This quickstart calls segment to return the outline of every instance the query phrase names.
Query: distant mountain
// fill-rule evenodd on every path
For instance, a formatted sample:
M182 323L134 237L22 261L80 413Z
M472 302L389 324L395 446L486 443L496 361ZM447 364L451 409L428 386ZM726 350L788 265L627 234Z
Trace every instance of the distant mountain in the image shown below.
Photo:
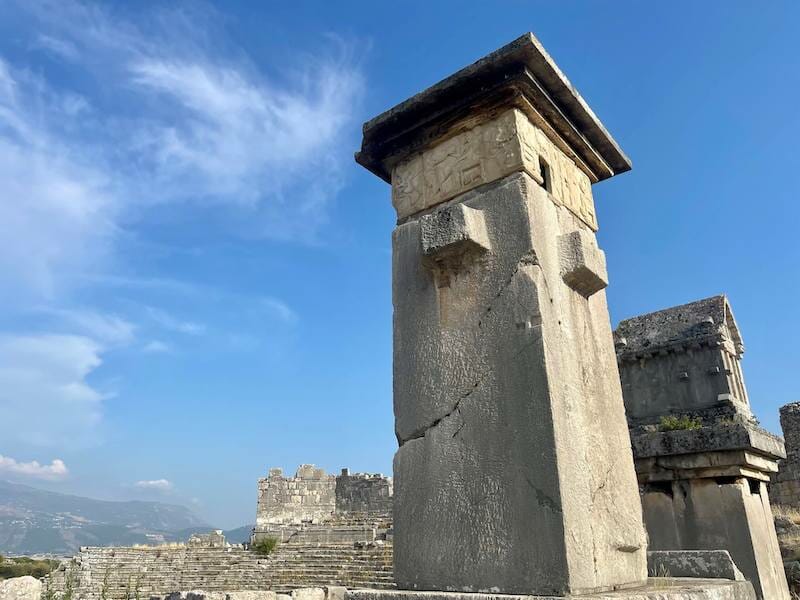
M237 544L249 542L253 527L253 525L247 525L235 529L223 531L227 542Z
M178 541L183 539L179 532L190 531L207 531L212 528L185 506L157 502L131 501L119 502L98 500L46 491L23 485L0 481L0 552L19 554L45 553L69 555L86 545L124 545Z

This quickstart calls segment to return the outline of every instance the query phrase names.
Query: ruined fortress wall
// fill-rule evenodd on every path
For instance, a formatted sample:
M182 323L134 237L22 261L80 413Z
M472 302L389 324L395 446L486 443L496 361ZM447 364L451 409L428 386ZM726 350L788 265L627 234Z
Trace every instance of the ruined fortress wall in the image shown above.
M256 533L269 533L286 539L295 533L299 524L311 522L318 523L329 519L336 513L371 513L390 514L392 509L392 479L379 474L351 473L345 468L339 477L329 475L323 470L310 465L300 465L294 477L285 477L281 469L270 469L268 477L260 479L258 485L258 500L256 520Z
M332 475L327 475L323 469L318 469L311 465L301 465L294 477L285 477L280 469L270 469L269 477L258 480L258 500L256 520L256 529L262 530L270 529L269 525L296 524L308 521L318 521L326 518L334 513L336 506L336 478Z
M380 474L373 474L357 473L351 475L347 469L343 469L342 473L336 480L336 513L348 512L365 513L390 513L392 509L392 480Z
M785 446L787 455L786 459L779 461L779 471L770 486L770 495L773 503L788 506L800 507L800 402L794 402L780 407L780 420L785 442Z

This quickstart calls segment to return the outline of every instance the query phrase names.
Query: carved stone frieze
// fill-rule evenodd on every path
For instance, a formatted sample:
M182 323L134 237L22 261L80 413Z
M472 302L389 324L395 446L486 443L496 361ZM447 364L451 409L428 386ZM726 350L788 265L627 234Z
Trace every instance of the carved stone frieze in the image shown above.
M401 219L427 209L477 187L519 171L525 171L539 183L545 185L541 161L549 168L548 186L552 199L567 208L593 229L598 230L589 178L539 129L519 109L510 109L493 119L448 139L398 164L394 169L392 177L392 189L393 203Z

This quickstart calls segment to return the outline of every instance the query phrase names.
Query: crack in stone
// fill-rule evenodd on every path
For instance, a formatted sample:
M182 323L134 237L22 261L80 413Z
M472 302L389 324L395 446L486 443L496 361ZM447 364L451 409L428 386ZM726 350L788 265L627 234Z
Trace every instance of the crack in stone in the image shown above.
M450 411L438 418L428 425L422 427L412 432L407 439L401 441L400 446L411 440L418 439L424 437L429 430L437 426L445 419L458 411L462 402L470 396L483 382L490 374L492 370L486 370L479 378L470 389L463 393L455 403Z
M612 461L607 471L600 484L592 491L591 496L591 502L593 506L594 504L597 493L604 489L613 471L616 466L616 461Z
M555 513L562 513L562 509L560 505L548 495L546 494L530 480L527 476L524 478L533 491L538 504L544 508L546 508Z
M506 290L511 284L523 266L532 265L539 265L538 257L533 249L528 249L518 260L512 273L500 287L493 298L489 302L487 307L484 311L483 316L478 322L478 328L482 328L482 320L492 309L495 302L504 294Z
M462 402L468 398L485 380L493 371L489 369L484 372L472 386L458 398L453 406L448 412L432 421L430 424L420 427L404 439L397 438L400 447L410 441L424 437L428 431L439 425L443 420L459 411ZM484 316L492 310L493 305L505 292L512 283L522 267L530 265L539 265L538 257L533 249L528 249L517 261L515 267L510 275L494 295L484 312ZM539 339L535 339L523 345L518 352L511 357L510 362L514 361ZM451 437L455 438L465 425L463 423ZM529 308L521 303L516 297L515 301L525 310ZM482 325L482 318L477 324L479 330ZM542 322L539 318L537 325Z
M402 440L398 439L400 448L406 443L424 437L428 431L439 425L443 420L459 411L462 402L471 396L484 382L494 371L488 368L475 382L472 387L461 395L449 411L429 424L419 428L410 434L406 439ZM509 363L516 361L527 350L540 340L536 338L525 344L509 359ZM463 428L465 424L462 424L452 437L455 437Z

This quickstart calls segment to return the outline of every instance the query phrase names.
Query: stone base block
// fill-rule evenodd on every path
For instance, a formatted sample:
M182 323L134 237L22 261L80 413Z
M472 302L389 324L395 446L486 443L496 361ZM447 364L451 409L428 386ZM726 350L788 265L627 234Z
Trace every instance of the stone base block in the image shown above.
M751 584L746 581L733 581L717 579L671 578L650 578L645 586L610 592L567 596L570 600L755 600L755 594ZM348 590L345 600L562 600L566 597L493 594L481 593L440 592L387 590Z
M742 479L692 479L644 486L642 497L645 521L649 536L649 548L653 551L682 549L707 550L726 549L746 578L753 583L758 598L765 600L789 600L790 596L785 576L765 482Z

